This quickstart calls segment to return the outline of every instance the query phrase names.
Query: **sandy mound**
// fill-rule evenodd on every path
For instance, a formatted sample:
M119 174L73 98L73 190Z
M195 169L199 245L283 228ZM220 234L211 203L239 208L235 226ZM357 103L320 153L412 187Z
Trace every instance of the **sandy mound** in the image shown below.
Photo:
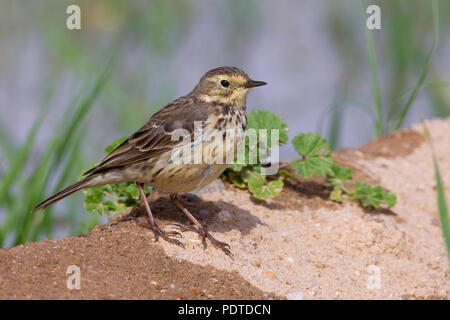
M184 203L204 221L216 238L231 244L234 260L211 246L204 250L196 234L189 232L184 233L185 250L162 241L153 244L151 231L139 226L127 216L114 219L107 225L97 227L85 237L42 242L0 251L0 298L232 298L257 299L274 297L269 291L280 297L312 299L355 299L450 298L450 277L447 258L437 213L433 171L430 152L420 130L418 126L371 143L359 149L347 149L334 155L336 160L355 169L357 178L372 183L378 183L397 194L399 203L391 210L367 210L352 202L337 205L327 199L327 189L317 180L287 186L279 198L263 202L251 198L248 193L218 182L206 190L183 197ZM450 120L428 122L434 142L447 196L450 200ZM151 204L160 224L175 222L186 223L186 219L166 197L160 197ZM66 270L69 265L79 265L81 272L81 290L67 290L66 285Z

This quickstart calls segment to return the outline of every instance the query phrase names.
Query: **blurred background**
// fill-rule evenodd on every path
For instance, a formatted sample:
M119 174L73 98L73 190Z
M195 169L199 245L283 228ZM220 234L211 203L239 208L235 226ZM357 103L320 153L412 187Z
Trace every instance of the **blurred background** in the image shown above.
M34 206L53 192L77 180L81 173L103 157L103 149L114 140L131 133L144 123L151 115L173 99L189 92L205 72L217 66L230 65L242 68L254 79L266 81L269 85L250 94L247 105L250 110L254 108L269 110L284 118L290 129L290 138L301 132L315 132L325 136L333 148L357 147L377 137L426 118L448 116L450 112L450 89L448 81L450 74L449 1L397 0L393 1L325 0L238 0L220 1L198 0L151 0L42 0L30 1L0 0L0 246L8 247L28 241L81 234L91 229L102 218L84 213L82 192L70 197L45 212L29 213ZM367 32L365 10L370 3L381 7L381 29ZM81 7L81 30L68 30L66 9L71 3ZM281 148L281 160L289 160L297 155L290 145ZM376 63L369 55L372 40ZM379 83L379 94L373 94L374 83Z

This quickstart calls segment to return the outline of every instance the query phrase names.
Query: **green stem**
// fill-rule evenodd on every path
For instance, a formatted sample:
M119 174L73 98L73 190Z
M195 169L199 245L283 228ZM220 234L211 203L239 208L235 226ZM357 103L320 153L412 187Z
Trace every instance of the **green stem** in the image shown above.
M366 43L369 56L370 65L372 77L373 84L372 93L375 105L376 120L375 121L375 130L377 137L382 136L384 131L383 128L383 119L382 106L381 93L379 83L376 61L375 49L372 35L371 31L364 25L365 29ZM362 10L364 17L366 17L366 11L367 5L365 0L361 0Z
M115 200L115 201L119 201L120 199L120 198L106 191L103 191L104 194L109 197Z

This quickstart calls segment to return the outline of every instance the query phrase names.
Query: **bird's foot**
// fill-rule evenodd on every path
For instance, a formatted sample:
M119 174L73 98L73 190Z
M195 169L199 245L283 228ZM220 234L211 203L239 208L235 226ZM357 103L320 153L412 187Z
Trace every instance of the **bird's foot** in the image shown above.
M231 249L230 245L224 242L222 242L216 239L208 232L206 227L202 226L201 228L197 228L193 226L183 225L184 224L173 223L175 224L171 224L179 229L183 232L188 231L194 232L198 234L202 240L203 245L205 250L207 246L206 238L207 239L209 239L214 246L219 249L220 249L226 254L231 257L233 256L230 250Z
M168 242L176 245L184 249L185 248L183 243L182 243L178 240L172 237L177 237L182 238L182 234L176 231L165 231L160 228L159 227L156 223L151 224L150 221L148 224L144 224L139 221L136 219L135 221L141 226L146 228L151 229L155 236L154 241L156 242L158 241L160 237Z

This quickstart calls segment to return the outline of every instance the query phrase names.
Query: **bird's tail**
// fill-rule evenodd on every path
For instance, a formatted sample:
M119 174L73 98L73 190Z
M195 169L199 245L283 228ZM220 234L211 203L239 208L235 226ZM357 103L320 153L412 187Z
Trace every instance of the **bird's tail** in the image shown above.
M60 191L39 204L32 210L35 211L40 209L44 209L52 205L62 199L78 191L83 188L93 186L90 183L96 175L90 175L81 180L74 184Z

